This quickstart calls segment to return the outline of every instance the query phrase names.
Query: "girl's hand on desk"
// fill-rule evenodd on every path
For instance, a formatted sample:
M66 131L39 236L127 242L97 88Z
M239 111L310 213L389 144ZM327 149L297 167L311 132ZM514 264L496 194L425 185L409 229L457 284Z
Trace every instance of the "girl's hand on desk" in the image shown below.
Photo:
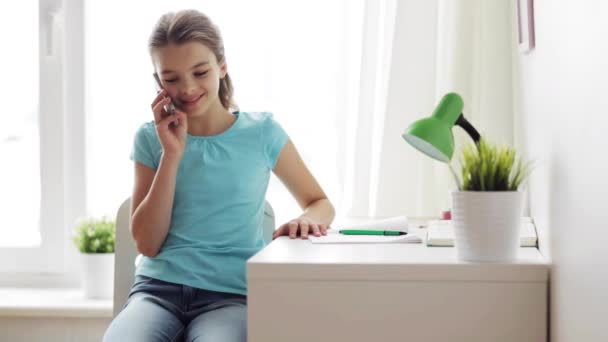
M307 239L309 234L316 236L327 235L327 225L315 221L305 217L299 217L288 222L280 226L273 234L273 240L280 236L289 235L290 239L295 239L299 235L303 239Z

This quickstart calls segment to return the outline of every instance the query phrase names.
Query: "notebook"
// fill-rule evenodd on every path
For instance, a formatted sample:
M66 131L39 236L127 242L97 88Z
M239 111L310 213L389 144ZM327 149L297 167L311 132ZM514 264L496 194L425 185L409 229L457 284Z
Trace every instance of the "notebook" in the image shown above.
M454 246L454 235L450 220L433 220L428 223L427 232L427 246ZM536 247L537 243L537 234L533 221L528 217L524 217L522 220L522 224L520 233L521 247Z
M344 235L339 233L339 230L344 229L387 230L396 230L408 232L408 222L407 217L403 216L394 217L354 224L342 227L338 226L328 230L327 235L318 237L310 235L308 237L309 241L314 244L360 244L413 243L421 243L422 239L417 234L409 234L398 236L364 235Z

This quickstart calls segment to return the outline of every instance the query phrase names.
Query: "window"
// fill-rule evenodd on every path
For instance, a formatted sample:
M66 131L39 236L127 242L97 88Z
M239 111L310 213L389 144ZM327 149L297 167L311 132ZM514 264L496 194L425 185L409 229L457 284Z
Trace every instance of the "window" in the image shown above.
M78 39L78 32L82 32L82 4L78 1L30 0L11 3L11 11L1 11L0 24L5 46L11 47L0 54L0 61L4 67L0 91L3 106L11 112L3 112L4 121L0 129L0 153L3 163L0 173L0 203L2 223L0 231L3 237L0 246L0 284L23 284L24 274L52 277L63 274L69 267L66 250L72 218L82 214L84 206L84 188L81 184L84 177L82 153L78 152L83 143L81 134L83 123L79 100L82 96L77 89L82 89L82 39Z
M4 45L11 48L7 51L24 52L28 53L0 53L0 63L4 66L3 77L4 81L0 83L0 92L2 96L3 108L11 110L3 113L4 122L0 126L0 153L4 164L0 171L0 188L2 192L0 199L0 207L3 213L0 234L4 237L0 242L0 247L32 247L40 245L39 219L40 215L40 135L38 115L39 76L38 41L38 22L37 18L38 6L37 0L17 2L15 11L0 11L0 32L14 32L15 27L21 27L19 34L3 34Z

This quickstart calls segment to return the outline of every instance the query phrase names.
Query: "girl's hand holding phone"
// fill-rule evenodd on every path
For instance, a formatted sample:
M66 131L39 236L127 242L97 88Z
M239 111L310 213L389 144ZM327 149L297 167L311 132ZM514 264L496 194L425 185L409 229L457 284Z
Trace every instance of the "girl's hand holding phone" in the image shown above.
M164 106L171 103L171 99L168 95L167 91L163 89L158 93L151 106L153 111L157 134L163 149L163 153L170 156L175 156L181 158L186 146L188 124L186 113L176 108L174 114L170 115L164 111Z

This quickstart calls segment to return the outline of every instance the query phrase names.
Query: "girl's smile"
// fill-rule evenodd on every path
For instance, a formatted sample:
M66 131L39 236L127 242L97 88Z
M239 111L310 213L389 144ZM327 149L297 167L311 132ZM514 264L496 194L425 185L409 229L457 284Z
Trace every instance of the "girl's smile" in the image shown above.
M205 95L205 93L191 99L182 99L180 100L181 106L182 107L184 111L189 112L198 108L202 102Z

